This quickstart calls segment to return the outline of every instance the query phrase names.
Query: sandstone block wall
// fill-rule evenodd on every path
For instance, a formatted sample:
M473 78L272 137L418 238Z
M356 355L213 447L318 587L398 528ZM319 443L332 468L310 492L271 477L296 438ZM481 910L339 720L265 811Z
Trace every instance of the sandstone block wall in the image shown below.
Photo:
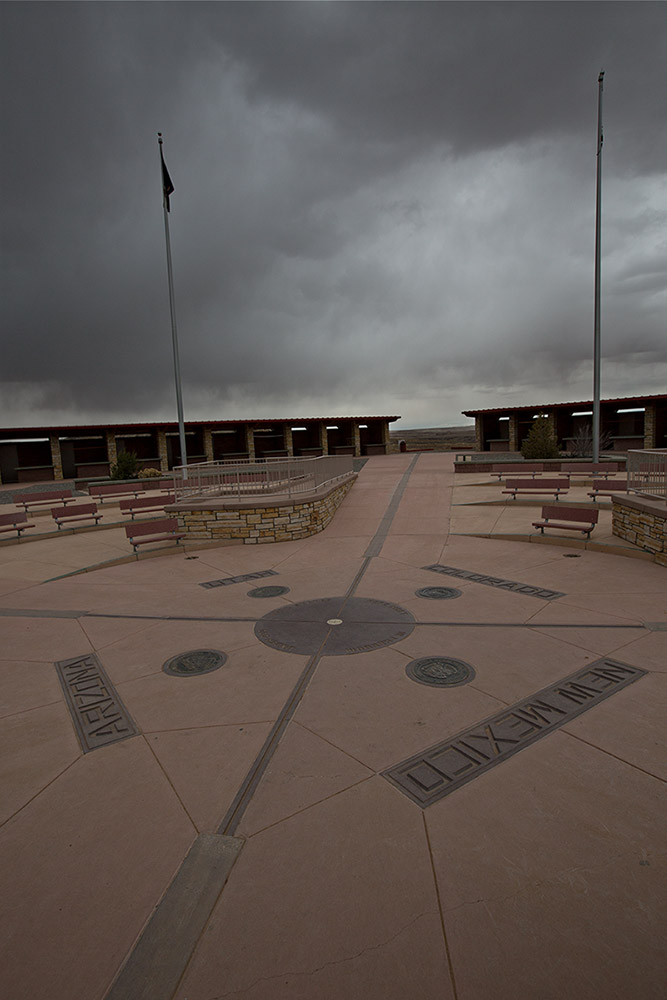
M297 500L286 500L273 498L238 501L228 500L208 501L205 505L184 501L169 508L167 513L177 515L180 529L186 532L188 540L212 540L235 539L251 544L299 539L320 532L328 525L356 478L354 473L350 478L312 496Z
M655 561L667 567L667 503L635 497L613 497L612 530L613 534L625 539L641 548L654 554Z

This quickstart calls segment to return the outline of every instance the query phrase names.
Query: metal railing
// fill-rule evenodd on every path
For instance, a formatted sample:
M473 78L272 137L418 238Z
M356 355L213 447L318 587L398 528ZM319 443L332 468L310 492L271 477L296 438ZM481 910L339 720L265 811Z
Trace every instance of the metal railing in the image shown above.
M643 495L667 500L667 449L647 449L643 450L629 450L627 454L627 473L628 491Z
M268 458L260 460L247 459L209 462L173 468L175 502L192 499L199 501L211 498L219 498L292 497L312 493L324 485L344 478L353 472L353 456L342 455L308 458L294 457Z

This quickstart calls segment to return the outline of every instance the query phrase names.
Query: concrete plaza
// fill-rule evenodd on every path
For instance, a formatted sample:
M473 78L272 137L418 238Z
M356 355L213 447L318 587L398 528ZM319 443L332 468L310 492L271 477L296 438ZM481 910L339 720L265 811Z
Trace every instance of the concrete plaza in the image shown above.
M611 535L610 512L604 505L590 544L576 538L526 545L540 503L499 503L501 486L454 473L451 454L371 456L328 528L313 537L287 543L185 547L135 559L112 508L98 529L0 546L2 932L4 996L34 1000L465 1000L663 1000L665 971L667 572ZM215 653L221 653L219 670L190 671ZM586 488L578 485L569 499L585 499ZM162 669L176 659L181 676Z

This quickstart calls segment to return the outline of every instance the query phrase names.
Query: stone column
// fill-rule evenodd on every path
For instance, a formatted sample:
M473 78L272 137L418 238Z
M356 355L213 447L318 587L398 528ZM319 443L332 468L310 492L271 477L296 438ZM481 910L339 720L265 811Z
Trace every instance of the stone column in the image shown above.
M484 449L483 422L483 416L479 414L475 416L475 419L476 450L481 453Z
M354 454L356 457L360 457L361 453L360 432L359 424L355 423L353 425L353 432Z
M518 414L514 413L510 415L508 433L509 431L509 440L508 449L512 452L517 452L520 450L519 441L519 423Z
M107 459L109 463L109 471L111 471L111 466L117 462L117 447L115 434L109 430L105 430L106 443Z
M213 452L212 432L210 428L205 427L203 430L203 443L205 456L207 461L210 462L214 461Z
M656 405L648 403L645 408L644 421L644 449L652 449L656 448Z
M319 426L320 440L320 446L322 450L322 455L328 455L328 436L326 428L326 424L324 422L320 422Z
M290 425L286 424L284 427L284 443L288 456L294 456L293 445L293 439L292 430Z
M160 460L160 470L165 473L169 471L168 460L168 454L166 434L163 428L157 428L157 434L158 452Z
M250 460L255 460L256 456L254 438L254 430L253 426L247 424L245 428L246 436L246 449Z
M53 474L54 480L63 480L63 473L60 443L57 435L51 434L50 436L51 458L52 456Z

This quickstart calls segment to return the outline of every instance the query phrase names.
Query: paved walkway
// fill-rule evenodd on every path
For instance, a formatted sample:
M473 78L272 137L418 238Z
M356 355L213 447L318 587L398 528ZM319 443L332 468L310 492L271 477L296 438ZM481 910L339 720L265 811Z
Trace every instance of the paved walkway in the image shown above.
M50 580L122 549L122 527L0 548L2 802L0 839L5 996L35 1000L349 1000L517 1000L619 1000L664 998L665 870L665 673L667 669L667 572L653 563L569 545L536 545L449 533L459 514L451 456L428 453L371 458L327 530L301 542L199 549ZM175 660L181 676L162 670Z

